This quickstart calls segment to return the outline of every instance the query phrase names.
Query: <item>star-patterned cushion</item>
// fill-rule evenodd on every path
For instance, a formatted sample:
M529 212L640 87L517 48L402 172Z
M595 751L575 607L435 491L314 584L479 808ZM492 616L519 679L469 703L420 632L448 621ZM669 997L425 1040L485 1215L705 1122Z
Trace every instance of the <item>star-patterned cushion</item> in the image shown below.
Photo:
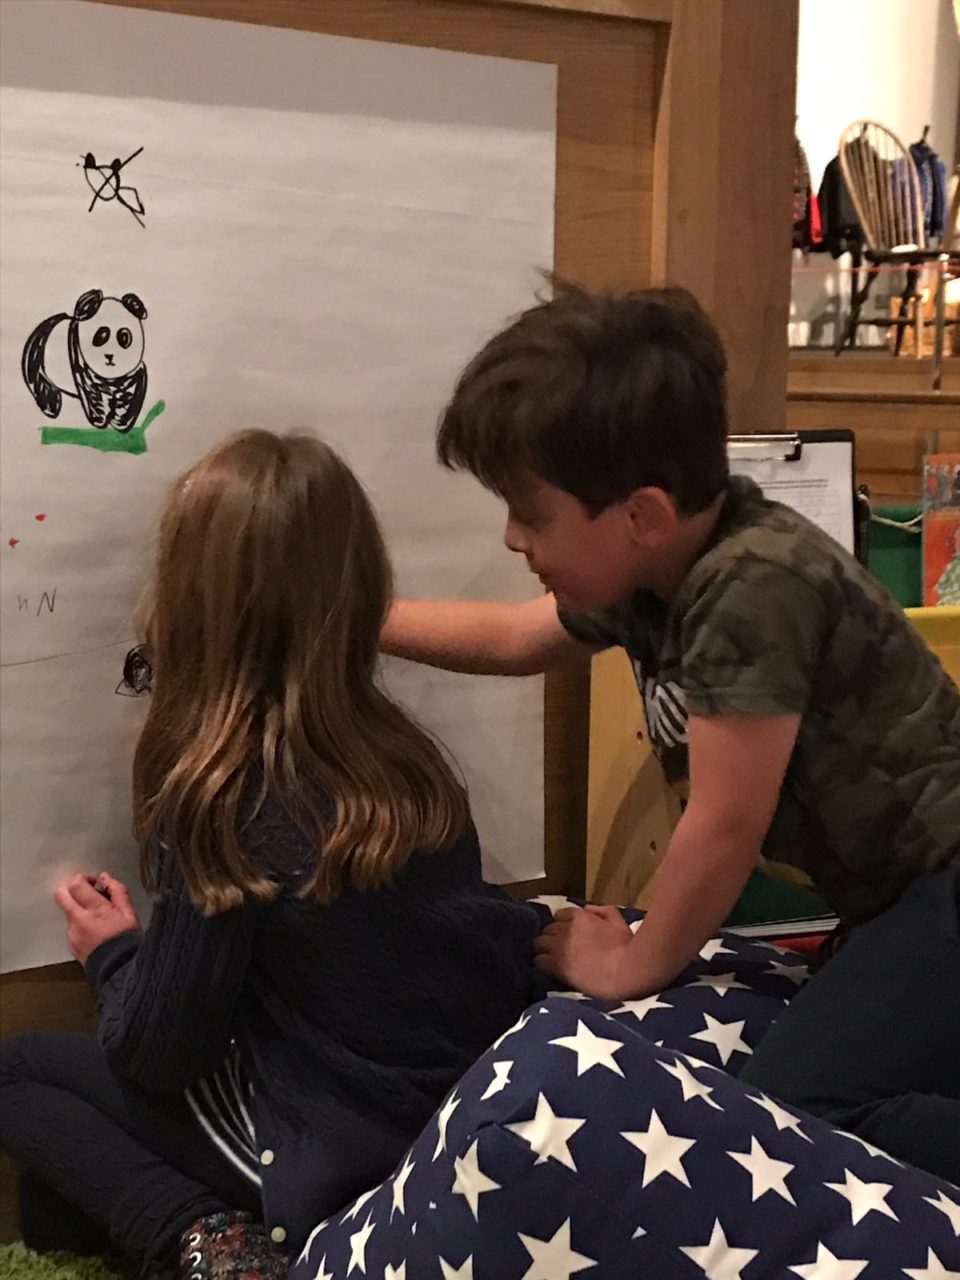
M689 1053L736 1075L784 1007L808 977L807 958L764 941L749 940L724 931L707 942L697 958L678 977L669 990L644 999L621 1002L590 1002L650 1041ZM531 901L543 913L545 925L560 908L581 905L582 900L555 896L542 896ZM643 911L623 908L621 912L634 930L642 927ZM577 992L554 992L579 1001L587 999Z
M461 1080L391 1178L315 1229L290 1271L293 1280L568 1280L636 1280L960 1280L960 1190L900 1163L820 1121L794 1112L744 1085L730 1073L783 1005L782 983L798 984L769 965L794 966L793 959L725 936L689 971L690 985L665 992L660 1008L608 1012L600 1001L555 996L531 1007ZM745 1007L752 996L737 985L753 963L764 1010L754 1015Z

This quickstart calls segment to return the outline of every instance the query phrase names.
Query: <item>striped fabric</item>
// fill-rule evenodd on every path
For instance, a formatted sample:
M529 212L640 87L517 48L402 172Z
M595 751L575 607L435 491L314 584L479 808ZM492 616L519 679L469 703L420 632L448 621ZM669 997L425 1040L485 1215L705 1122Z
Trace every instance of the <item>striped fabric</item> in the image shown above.
M187 1089L185 1096L197 1122L225 1158L258 1190L262 1187L255 1131L249 1108L253 1088L243 1075L237 1045L233 1043L222 1066Z

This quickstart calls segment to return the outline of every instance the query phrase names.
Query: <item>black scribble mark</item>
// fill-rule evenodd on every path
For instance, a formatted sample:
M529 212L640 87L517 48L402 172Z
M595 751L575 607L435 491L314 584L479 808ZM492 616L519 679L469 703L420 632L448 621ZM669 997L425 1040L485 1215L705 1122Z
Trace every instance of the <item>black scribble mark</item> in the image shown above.
M79 398L88 421L96 428L113 427L123 434L135 426L146 395L148 373L143 359L145 342L143 323L148 311L138 296L130 292L121 298L105 297L101 290L89 290L78 299L72 317L63 312L43 320L31 333L23 348L21 363L22 376L38 407L49 418L59 417L64 394ZM56 332L62 363L64 327L66 339L66 355L73 387L57 385L47 367L48 347Z
M146 210L136 187L121 185L121 172L144 148L140 147L123 161L118 158L113 159L109 165L98 165L94 154L88 152L81 160L85 178L94 195L87 212L91 212L98 201L107 202L115 200L130 212L141 227L145 227L143 216Z
M153 677L153 670L145 654L143 646L136 646L127 653L124 661L122 678L116 689L117 694L130 697L144 696L152 691Z

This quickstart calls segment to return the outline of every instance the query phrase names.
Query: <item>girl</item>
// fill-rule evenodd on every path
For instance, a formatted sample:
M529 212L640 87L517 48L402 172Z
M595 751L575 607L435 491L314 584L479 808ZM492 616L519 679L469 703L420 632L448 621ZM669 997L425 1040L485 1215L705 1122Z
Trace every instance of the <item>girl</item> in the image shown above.
M152 701L133 764L134 813L143 877L157 901L148 927L142 931L119 880L75 877L57 890L72 950L98 992L99 1038L44 1032L3 1042L0 1138L27 1171L24 1213L106 1229L115 1246L164 1266L175 1262L182 1235L187 1275L204 1275L213 1234L219 1251L248 1251L243 1268L257 1270L255 1231L227 1211L254 1211L282 1252L297 1252L313 1225L388 1174L461 1073L539 992L531 957L539 921L533 909L484 884L466 795L437 746L377 686L378 635L392 594L390 570L377 520L356 478L335 452L314 438L245 430L209 453L177 485L162 517L156 573L145 614L144 643L154 674Z

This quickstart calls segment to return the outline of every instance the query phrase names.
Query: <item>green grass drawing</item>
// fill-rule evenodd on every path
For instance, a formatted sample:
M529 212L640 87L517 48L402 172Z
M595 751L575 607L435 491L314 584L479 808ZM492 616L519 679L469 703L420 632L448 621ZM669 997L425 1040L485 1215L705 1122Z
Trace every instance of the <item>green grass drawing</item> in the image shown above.
M151 423L166 409L165 401L161 399L147 412L141 423L125 434L109 428L77 428L58 426L41 428L41 445L65 444L95 448L103 452L124 452L132 454L144 454L147 450L146 432Z

